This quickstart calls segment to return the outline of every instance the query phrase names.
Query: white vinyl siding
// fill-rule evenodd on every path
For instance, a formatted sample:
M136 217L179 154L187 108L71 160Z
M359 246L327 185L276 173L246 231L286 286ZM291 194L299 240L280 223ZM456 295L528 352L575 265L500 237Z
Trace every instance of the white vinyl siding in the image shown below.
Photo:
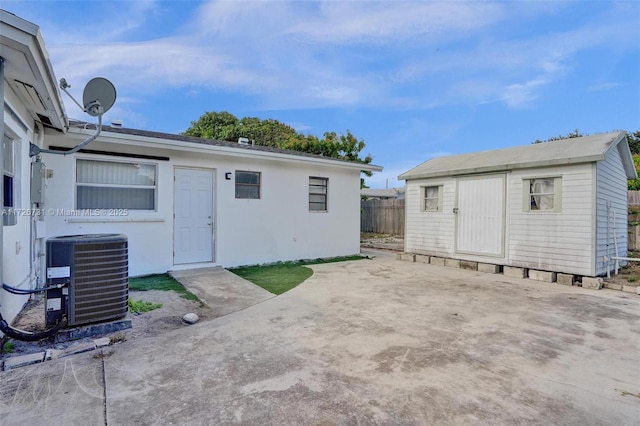
M592 168L592 163L512 172L509 179L508 194L509 233L508 238L508 264L515 266L541 270L589 275L593 265L592 244L592 199L594 187ZM533 177L546 176L555 177L555 191L562 194L562 208L560 212L550 211L544 212L524 211L522 203L523 197L529 198L529 180Z
M405 250L409 252L444 256L453 253L454 245L454 234L455 216L453 212L455 197L455 181L438 179L431 180L422 179L418 180L407 181L405 199L406 220L405 229ZM424 187L439 187L440 213L427 212L423 211L424 195Z
M604 258L607 253L607 240L609 244L609 256L615 256L615 247L614 234L617 241L619 257L627 257L628 222L627 209L627 179L623 168L620 154L618 149L610 149L604 161L597 162L595 173L597 195L596 200L596 222L595 231L596 235L595 268L593 275L603 275L607 273ZM607 203L610 203L609 218L607 218ZM613 220L615 211L615 227ZM613 269L613 261L609 266Z
M76 209L116 209L139 210L155 210L156 190L156 164L150 164L78 159L76 165Z

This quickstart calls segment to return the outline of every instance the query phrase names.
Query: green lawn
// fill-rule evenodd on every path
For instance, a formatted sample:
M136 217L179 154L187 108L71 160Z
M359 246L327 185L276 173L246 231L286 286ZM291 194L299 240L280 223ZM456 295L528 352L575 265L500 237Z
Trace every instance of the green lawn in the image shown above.
M328 263L364 259L360 256L350 256L348 257L343 257L294 262L286 262L269 265L262 265L233 268L229 270L239 276L253 283L274 294L279 295L295 287L313 275L313 271L304 265Z
M129 290L146 291L153 290L170 291L174 291L180 294L183 298L199 302L200 300L177 281L167 274L160 274L156 275L151 275L142 277L132 278L129 279Z

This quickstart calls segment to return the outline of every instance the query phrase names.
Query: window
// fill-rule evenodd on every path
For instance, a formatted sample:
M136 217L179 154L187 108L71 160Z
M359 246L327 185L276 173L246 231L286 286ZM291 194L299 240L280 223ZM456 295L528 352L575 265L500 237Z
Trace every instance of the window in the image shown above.
M6 135L3 135L3 148L4 152L3 163L3 187L4 191L3 193L4 197L3 204L4 207L15 207L14 190L15 166L15 147L14 140Z
M309 211L318 212L327 212L327 200L328 178L316 177L309 177Z
M77 209L95 209L112 208L135 210L155 210L156 190L156 165L152 164L131 163L78 159L76 173L76 197Z
M525 211L546 211L557 212L561 210L561 178L554 177L544 178L524 179L523 185L526 192L525 203L524 207Z
M235 199L260 199L261 172L240 171L236 170L235 175Z
M422 188L422 211L442 211L442 186L429 186Z

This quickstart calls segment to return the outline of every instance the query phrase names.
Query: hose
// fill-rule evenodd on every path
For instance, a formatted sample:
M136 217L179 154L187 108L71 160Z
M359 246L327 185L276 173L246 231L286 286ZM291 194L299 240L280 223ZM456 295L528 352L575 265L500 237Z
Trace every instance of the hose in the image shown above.
M54 336L55 334L67 324L67 319L65 315L54 325L50 328L40 332L30 332L11 327L4 319L0 312L0 329L5 335L17 340L33 342ZM49 289L60 288L66 285L68 283L62 283L57 285L29 290L16 288L3 283L1 288L13 294L24 295L32 294L45 291Z

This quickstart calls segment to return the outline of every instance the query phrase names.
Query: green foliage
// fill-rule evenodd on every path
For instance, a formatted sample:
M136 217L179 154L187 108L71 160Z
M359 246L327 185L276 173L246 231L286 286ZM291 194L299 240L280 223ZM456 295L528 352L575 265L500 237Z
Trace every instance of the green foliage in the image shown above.
M586 134L584 134L580 133L579 129L576 129L572 132L567 133L569 134L564 135L560 135L553 137L547 139L543 141L539 140L534 141L533 144L548 142L552 141L561 140L586 136Z
M174 291L181 295L184 299L200 302L197 296L187 290L184 286L167 274L158 274L156 275L151 275L143 277L131 278L129 280L129 289L139 291L157 290L164 291Z
M15 350L15 346L13 342L9 341L7 341L2 345L0 353L6 354L13 353Z
M128 298L128 305L129 311L136 314L148 312L162 307L162 304L158 303L154 303L146 301L131 299L133 298Z
M628 180L628 190L640 190L640 179L630 179L632 180ZM633 154L633 160L635 167L636 171L640 173L640 154Z
M364 259L360 256L356 255L354 256L340 257L325 259L318 259L305 261L291 262L282 262L270 265L262 265L242 267L230 269L230 271L239 276L274 294L279 295L295 287L313 275L313 271L304 265L340 262L343 261Z
M627 136L628 143L632 154L640 154L640 129L639 131L633 132L626 132ZM636 164L636 169L638 169L638 164ZM635 163L635 158L634 161Z
M239 119L229 112L208 112L204 114L196 121L191 123L191 127L184 132L185 135L204 138L235 142L241 137L245 137L255 142L259 146L267 146L296 151L367 164L373 160L370 155L360 158L361 151L365 148L365 141L357 139L349 130L346 134L338 134L334 132L325 132L322 139L312 135L306 135L298 132L292 127L277 120L271 119L262 120L255 117L247 117ZM371 172L363 171L367 176L371 176Z

